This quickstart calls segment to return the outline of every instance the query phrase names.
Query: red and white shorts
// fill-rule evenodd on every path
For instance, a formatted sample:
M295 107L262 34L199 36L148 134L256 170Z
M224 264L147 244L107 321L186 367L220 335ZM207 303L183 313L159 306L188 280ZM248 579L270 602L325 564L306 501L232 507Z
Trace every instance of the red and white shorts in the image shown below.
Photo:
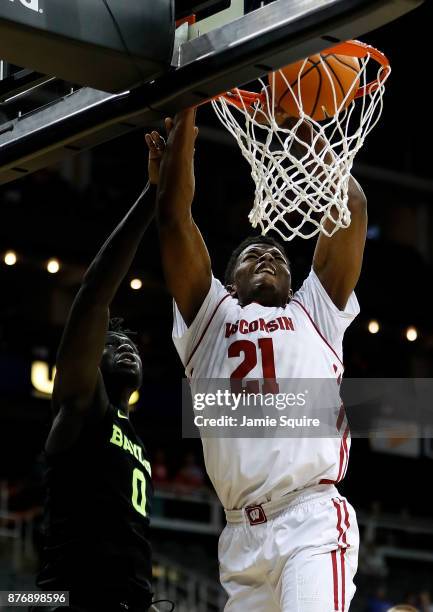
M347 612L356 589L353 580L357 568L359 541L359 533L354 509L333 485L317 485L300 492L286 496L277 502L268 502L256 507L235 511L226 511L227 525L220 536L219 545L220 579L229 597L224 612Z

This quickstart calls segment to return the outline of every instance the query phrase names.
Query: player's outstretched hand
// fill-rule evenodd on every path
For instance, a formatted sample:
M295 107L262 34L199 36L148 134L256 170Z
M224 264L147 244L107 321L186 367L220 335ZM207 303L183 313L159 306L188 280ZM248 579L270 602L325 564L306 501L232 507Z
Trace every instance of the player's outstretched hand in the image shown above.
M177 149L181 150L184 155L192 156L193 155L195 142L198 134L198 129L195 125L196 108L192 107L181 111L175 115L174 119L168 118L165 121L168 142L175 145Z
M167 133L167 141L165 150L162 160L159 181L159 190L160 196L171 201L173 206L182 206L187 203L191 204L194 194L195 185L194 172L194 159L195 143L198 133L198 129L195 125L195 108L190 108L177 113L174 119L168 118L164 121Z
M156 131L154 131L145 134L145 140L149 151L148 164L148 168L149 182L154 185L157 185L159 180L159 171L162 158L164 154L166 143L164 138Z

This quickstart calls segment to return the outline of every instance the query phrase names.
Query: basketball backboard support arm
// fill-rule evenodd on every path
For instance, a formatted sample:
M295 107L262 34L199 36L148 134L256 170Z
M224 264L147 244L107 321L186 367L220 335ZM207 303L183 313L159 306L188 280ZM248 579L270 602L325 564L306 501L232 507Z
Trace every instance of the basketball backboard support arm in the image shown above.
M401 16L420 5L424 0L276 0L276 1L180 45L176 68L154 81L122 94L108 94L84 87L42 108L0 126L0 183L5 183L61 160L68 156L152 123L183 108L196 105L222 92L254 80L289 63L318 52L338 42L359 36Z

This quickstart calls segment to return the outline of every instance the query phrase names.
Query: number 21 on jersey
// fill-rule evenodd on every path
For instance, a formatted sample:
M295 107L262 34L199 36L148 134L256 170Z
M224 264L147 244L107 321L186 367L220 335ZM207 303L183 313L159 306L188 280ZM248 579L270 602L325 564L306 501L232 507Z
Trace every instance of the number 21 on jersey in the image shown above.
M273 338L259 338L257 343L249 340L238 340L232 343L228 348L228 357L233 358L243 355L243 361L235 368L230 377L232 391L238 393L242 392L256 393L278 393L279 387L276 378L274 354L273 342ZM247 380L244 387L241 380L247 378L248 374L257 366L258 360L258 353L260 353L263 384L260 390L260 380Z

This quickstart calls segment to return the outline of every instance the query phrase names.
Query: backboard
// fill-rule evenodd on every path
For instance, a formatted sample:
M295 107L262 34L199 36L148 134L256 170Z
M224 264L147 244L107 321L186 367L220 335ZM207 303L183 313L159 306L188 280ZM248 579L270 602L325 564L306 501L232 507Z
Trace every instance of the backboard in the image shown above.
M0 126L0 183L6 183L76 153L161 119L183 108L200 104L224 91L252 81L291 62L320 51L337 42L357 37L407 13L422 4L423 0L277 0L266 2L255 0L234 0L221 3L221 10L192 24L183 24L178 28L171 69L155 80L118 94L110 94L93 89L60 83L60 95L44 95L46 86L53 88L52 75L31 74L24 70L22 76L9 77L0 82L0 109L6 120ZM29 110L19 111L30 95L34 104ZM206 4L197 0L190 5Z

